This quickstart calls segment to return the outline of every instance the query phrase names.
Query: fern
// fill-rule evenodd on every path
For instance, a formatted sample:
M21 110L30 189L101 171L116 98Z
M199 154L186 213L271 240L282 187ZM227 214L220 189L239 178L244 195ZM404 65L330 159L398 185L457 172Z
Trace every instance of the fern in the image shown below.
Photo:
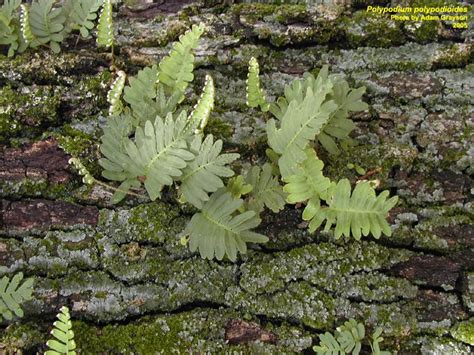
M73 165L78 171L81 176L83 176L83 183L89 185L93 184L95 180L88 170L87 169L81 162L78 158L70 158L68 162L68 163Z
M112 7L111 0L103 0L101 12L99 18L99 22L97 28L97 42L99 46L108 47L112 47L114 42L113 24L112 13Z
M380 348L380 344L383 340L382 336L381 338L382 329L377 327L372 336L372 341L370 345L371 346L372 354L375 355L389 355L392 354L388 351L382 351Z
M23 317L24 313L20 305L25 301L32 299L33 283L34 282L33 278L25 279L21 285L20 284L23 278L23 273L16 273L11 280L5 275L0 281L0 322L4 318L8 320L13 319L13 314L19 317Z
M164 121L160 116L156 118L155 122L147 121L144 128L138 127L135 134L135 143L127 137L122 137L122 148L109 140L115 134L104 135L102 144L110 149L100 147L106 159L99 160L99 164L104 168L103 176L111 180L124 181L125 187L132 183L136 185L137 180L143 183L151 199L154 200L160 196L162 188L166 185L171 185L174 178L179 177L189 161L195 156L187 150L186 136L184 134L184 130L187 120L186 114L182 112L175 121L170 113Z
M199 250L201 257L211 259L215 257L221 261L225 255L232 261L235 261L237 257L237 252L246 253L247 247L246 242L263 243L269 241L266 236L250 231L259 225L260 220L254 211L248 211L236 214L235 213L243 204L243 200L239 199L234 199L226 189L220 189L211 195L210 199L203 207L201 212L195 214L186 227L185 233L190 236L189 245L191 251Z
M319 355L350 354L357 355L361 352L362 342L365 337L365 328L363 324L358 322L353 319L351 319L336 329L335 336L329 332L319 335L320 343L312 349ZM376 347L374 348L372 344L372 354L377 355L390 355L390 352L385 351L381 352L379 348L379 342L383 340L380 336L382 330L379 328L373 333L373 338L376 342Z
M35 38L32 32L32 30L30 24L29 13L28 9L26 5L21 5L21 13L20 17L21 29L22 37L26 44L29 44L34 41Z
M50 332L54 339L48 340L46 344L50 350L46 351L45 355L75 355L76 345L74 339L74 333L72 329L72 323L70 319L69 311L67 307L63 306L60 311L57 315L58 320L53 323L53 330Z
M269 105L266 101L263 91L260 87L259 72L259 68L257 60L253 56L249 62L248 76L247 81L247 99L246 104L251 108L255 108L259 106L263 112L269 111Z
M244 178L241 174L237 176L230 179L229 180L226 186L227 191L230 192L233 197L237 199L241 198L241 196L246 195L252 191L253 187L251 184L246 184Z
M301 103L296 100L291 101L285 114L281 117L280 124L280 128L277 128L275 120L271 119L267 124L267 129L268 143L273 150L281 156L278 162L281 174L283 178L293 175L298 164L305 160L306 157L305 150L308 144L321 130L324 125L327 121L331 112L335 109L336 105L333 101L323 102L326 95L330 92L332 86L328 82L326 86L321 86L315 91L308 87L305 98Z
M15 52L19 49L20 41L19 35L18 24L14 16L14 15L21 3L21 0L6 0L2 7L0 9L0 45L9 45L8 55L9 57L13 56Z
M68 16L68 22L72 25L70 25L72 30L78 30L83 38L90 38L90 32L94 27L94 22L97 18L97 13L102 4L103 0L70 0L63 5L63 11L68 6L70 6L70 10Z
M194 66L194 56L192 52L198 45L200 36L204 33L204 28L201 24L200 26L193 25L191 30L180 36L179 41L174 43L170 54L161 61L159 65L159 72L158 77L159 81L167 87L167 95L175 92L179 93L179 103L184 99L184 92L188 85L194 78L193 72Z
M66 19L60 8L53 8L55 1L53 0L37 0L32 3L29 12L29 26L33 37L29 45L34 48L49 42L51 50L55 53L60 53L60 48L59 44L64 40L64 24Z
M303 219L310 221L309 228L312 233L326 220L325 232L335 223L335 237L339 238L343 236L349 237L351 234L357 241L363 236L367 236L370 232L376 238L380 237L382 233L388 236L391 236L391 229L388 223L385 219L390 209L396 205L399 197L393 197L387 200L389 192L385 191L378 195L378 197L368 181L358 183L352 193L349 181L347 179L343 179L329 189L327 193L326 202L329 207L321 207L313 201L307 205L303 214Z
M188 127L192 129L196 129L196 133L202 132L207 124L210 114L214 106L214 100L215 92L213 80L210 75L206 75L205 85L202 93L200 98L198 102L194 107L189 119Z
M126 78L126 74L122 71L117 72L118 77L113 83L107 95L107 100L110 104L109 109L109 115L114 116L118 115L122 112L123 106L121 101L121 97L124 87Z
M222 140L217 140L214 144L212 135L208 135L203 142L201 136L196 136L191 144L191 150L195 156L194 160L188 163L181 178L180 191L186 201L201 209L205 201L209 200L208 193L213 192L224 186L221 177L229 177L235 174L230 168L225 166L237 159L240 155L235 153L227 154L220 154L222 147Z
M246 178L246 183L253 187L249 194L248 209L254 211L258 214L263 211L264 207L266 207L276 213L284 208L286 195L283 191L278 181L278 178L273 176L271 164L265 163L262 169L255 165L249 172Z

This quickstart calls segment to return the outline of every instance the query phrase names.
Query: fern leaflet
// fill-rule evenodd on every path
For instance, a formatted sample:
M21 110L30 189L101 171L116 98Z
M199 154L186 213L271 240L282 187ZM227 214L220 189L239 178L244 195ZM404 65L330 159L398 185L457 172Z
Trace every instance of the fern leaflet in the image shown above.
M266 101L263 91L260 86L259 73L259 66L257 61L253 56L249 62L248 76L246 90L247 88L247 100L246 102L248 107L253 108L260 106L261 110L265 112L269 110L269 105Z
M325 232L335 223L335 237L339 238L343 235L350 238L351 233L356 240L360 240L361 236L366 236L370 233L376 238L380 237L382 233L388 236L391 236L391 229L388 223L385 219L390 209L395 206L398 200L396 196L386 200L390 192L384 191L377 196L369 182L362 182L358 183L352 193L349 181L346 179L342 179L328 190L326 201L328 207L320 208L319 204L314 203L309 203L305 209L303 215L303 219L310 221L309 230L313 233L326 219Z
M214 144L212 135L208 135L203 142L201 136L196 136L191 144L191 150L196 156L186 167L180 180L181 181L180 190L185 200L198 208L202 208L203 203L209 200L208 193L213 192L224 186L221 177L229 177L234 175L234 171L226 166L228 164L239 158L239 154L234 153L228 154L220 154L222 147L222 140L217 140Z
M107 94L107 100L110 104L109 109L109 115L114 116L118 115L122 112L123 108L121 98L122 92L124 88L126 78L126 74L122 71L118 71L117 75L118 75L117 79L112 83L111 88Z
M97 18L97 13L102 4L102 0L72 0L71 9L69 16L72 24L73 24L72 29L78 30L83 38L87 38L90 37L90 32L94 27L94 22Z
M237 257L237 252L246 253L247 247L245 242L263 243L269 241L266 236L250 231L259 225L260 220L254 211L248 211L234 215L234 214L243 204L243 200L239 199L234 199L226 189L220 189L211 195L210 199L203 207L202 211L194 215L186 227L185 233L190 236L189 245L191 251L199 250L201 257L211 259L215 256L218 260L222 260L225 255L232 261L235 261Z
M50 332L54 339L48 340L46 344L50 350L46 351L45 355L75 355L76 345L74 339L74 333L72 329L72 323L70 319L69 311L67 307L63 306L60 311L57 315L58 320L53 323L53 330Z
M283 191L278 181L278 178L273 176L271 164L265 163L263 167L254 166L249 172L246 178L246 182L253 187L249 194L249 199L247 208L254 211L258 214L263 211L265 206L276 213L284 208L286 195Z
M33 278L26 279L20 286L20 283L24 277L22 272L15 274L11 280L5 275L0 281L0 321L2 321L2 317L8 320L13 319L13 314L19 317L23 317L24 313L20 305L25 301L32 299L33 285Z
M19 47L19 37L18 24L13 15L21 4L21 0L6 0L0 9L0 44L5 45L9 45L8 55L9 57L13 56L15 52Z
M99 46L108 47L113 46L114 39L113 26L112 11L112 7L111 0L104 0L102 6L101 12L99 18L99 22L97 28L98 33L97 34L97 42Z
M33 2L29 11L29 26L34 39L29 43L32 48L48 43L49 43L52 51L55 53L60 53L60 48L59 44L64 40L64 24L66 19L60 8L53 8L55 1L53 0L42 0Z
M210 115L210 113L214 107L214 98L215 92L213 80L210 75L206 75L206 79L204 88L200 98L198 102L194 107L192 112L189 117L189 121L188 126L191 130L195 130L195 133L199 133L203 131L206 125Z
M250 192L252 191L253 187L251 184L246 184L244 178L241 174L237 176L230 179L229 180L226 186L227 191L231 193L232 196L237 199L241 198L242 195L246 195Z
M194 56L192 52L198 46L199 40L204 31L204 27L202 25L198 26L194 25L191 30L180 36L179 41L174 43L170 54L161 61L159 65L160 70L158 76L160 82L166 86L168 90L168 94L175 92L179 92L179 103L184 99L184 92L188 85L194 78L193 72L194 66Z

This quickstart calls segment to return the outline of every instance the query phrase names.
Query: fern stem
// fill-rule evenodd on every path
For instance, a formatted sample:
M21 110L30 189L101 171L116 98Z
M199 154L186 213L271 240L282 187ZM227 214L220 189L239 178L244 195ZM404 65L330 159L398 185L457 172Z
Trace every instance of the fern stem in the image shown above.
M130 195L141 198L145 199L149 198L147 196L129 191L123 190L108 184L102 181L95 178L93 178L93 182L97 184L112 190L122 192L127 194Z

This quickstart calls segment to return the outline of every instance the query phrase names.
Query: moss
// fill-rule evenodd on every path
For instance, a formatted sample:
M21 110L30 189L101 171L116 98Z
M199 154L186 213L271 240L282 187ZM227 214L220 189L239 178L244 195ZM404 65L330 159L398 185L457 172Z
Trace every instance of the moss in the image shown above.
M448 68L448 69L455 68L460 68L464 67L469 63L473 61L474 57L472 45L468 44L463 44L455 43L448 49L439 53L433 64L433 69Z
M221 119L217 117L211 117L206 127L205 133L214 135L217 138L225 140L231 137L233 133L233 129L231 125L227 122L225 122Z
M304 22L308 21L308 17L307 6L303 4L283 4L278 7L275 13L275 17L276 21L285 24L290 24L296 22Z
M31 351L44 344L46 336L44 331L39 327L37 323L29 322L27 323L16 323L10 325L0 332L0 348L3 354L17 354L25 352L29 353Z
M276 5L271 4L253 3L249 4L245 3L240 4L232 5L229 10L232 14L237 15L244 15L248 18L254 21L261 20L266 16L272 15L280 8Z
M472 318L466 321L462 322L461 322L454 327L451 331L451 334L453 337L455 339L470 345L474 347L474 318Z

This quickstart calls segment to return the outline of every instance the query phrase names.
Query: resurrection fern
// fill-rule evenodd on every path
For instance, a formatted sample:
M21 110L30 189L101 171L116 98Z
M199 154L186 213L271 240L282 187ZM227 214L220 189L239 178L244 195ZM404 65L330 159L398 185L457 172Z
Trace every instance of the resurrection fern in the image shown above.
M198 102L194 107L192 112L189 118L189 126L192 127L197 126L195 134L202 132L208 121L211 112L214 107L214 100L215 92L213 80L210 75L206 75L205 85L202 93L200 98Z
M272 168L270 164L265 163L262 168L255 166L248 172L246 179L246 183L252 187L252 189L249 193L247 208L254 211L258 214L262 212L265 206L276 213L283 209L285 205L285 199L286 195L283 191L279 183L278 178L272 174Z
M204 27L193 25L191 30L180 36L179 41L174 43L171 51L168 57L164 58L159 65L160 70L158 76L159 81L167 87L167 93L178 92L180 95L180 101L184 100L184 92L190 82L193 81L194 58L193 51L198 46L199 40L204 31Z
M60 8L54 8L53 6L55 2L54 0L37 0L32 3L29 12L29 26L31 30L32 38L28 45L34 48L49 43L51 50L55 53L60 53L60 44L64 38L64 24L66 19Z
M329 230L334 223L335 225L335 237L339 238L343 236L349 237L351 234L357 241L363 236L367 236L370 232L376 239L380 237L382 233L391 237L391 230L390 226L386 220L389 210L395 206L398 200L396 196L388 199L389 191L384 191L377 196L374 189L369 182L365 181L358 183L352 192L349 180L343 179L328 189L326 199L327 207L322 207L315 203L308 204L303 214L303 219L309 221L309 229L312 233L326 220L325 231Z
M253 187L251 184L246 184L245 182L245 178L241 175L239 175L230 179L229 179L228 183L226 186L227 191L230 192L233 197L238 199L242 197L244 195L246 195L252 191Z
M15 52L19 49L20 41L20 35L18 23L15 16L14 16L21 3L21 0L6 0L0 9L0 45L9 45L8 55L9 57L13 56Z
M34 280L33 278L25 279L21 285L20 284L23 279L23 273L16 273L11 280L5 275L0 281L0 322L4 318L8 320L12 320L14 315L19 317L23 317L24 313L21 307L23 302L32 299L33 284Z
M126 78L126 74L122 70L117 72L118 77L113 83L107 95L107 100L110 104L109 109L109 115L114 116L118 115L122 112L123 108L121 98L122 92L124 88Z
M78 30L83 38L90 38L90 31L94 28L97 17L97 13L102 5L103 0L68 0L63 7L63 12L66 7L70 7L70 8L67 20L67 26L72 30Z
M26 5L21 5L21 13L20 17L21 29L22 38L28 46L31 42L33 42L35 38L32 32L32 30L30 24L29 13L28 9Z
M111 0L103 0L102 8L100 13L98 26L97 27L97 41L98 45L108 48L113 46L114 40L113 26L112 11L112 7Z
M217 140L214 144L212 135L208 135L203 142L201 136L196 136L190 146L191 150L196 157L186 166L180 179L180 191L185 201L189 202L197 208L202 208L204 202L209 201L208 193L213 192L224 186L221 177L229 177L234 175L234 171L226 166L238 158L239 154L234 153L226 154L220 154L222 147L222 140Z
M266 101L263 91L260 87L259 70L259 66L257 61L253 56L249 62L249 67L247 81L247 99L246 104L251 108L255 108L259 106L262 111L265 112L269 110L269 105Z
M44 355L75 355L76 345L74 339L74 333L72 329L72 323L70 319L69 311L67 307L63 306L60 311L57 315L58 320L53 323L53 329L51 332L53 339L47 341L46 345L49 349Z
M357 355L360 353L362 346L362 342L365 337L365 328L363 324L357 322L353 319L348 320L342 326L338 327L334 335L328 332L319 335L320 343L312 348L319 355L350 354ZM388 355L391 353L384 351L380 351L378 343L384 339L379 337L382 332L381 328L377 328L373 334L373 338L376 343L371 344L372 350L372 354L377 355ZM375 344L375 351L374 352L374 346Z
M221 261L225 255L232 261L235 261L237 257L237 252L246 253L247 247L246 242L260 243L264 243L269 240L266 236L250 231L259 225L260 220L254 211L248 211L241 213L237 212L244 202L243 200L233 198L231 194L224 189L220 189L213 194L200 212L195 214L185 229L185 233L190 236L189 245L191 251L199 250L200 254L203 258L211 259L215 257Z

